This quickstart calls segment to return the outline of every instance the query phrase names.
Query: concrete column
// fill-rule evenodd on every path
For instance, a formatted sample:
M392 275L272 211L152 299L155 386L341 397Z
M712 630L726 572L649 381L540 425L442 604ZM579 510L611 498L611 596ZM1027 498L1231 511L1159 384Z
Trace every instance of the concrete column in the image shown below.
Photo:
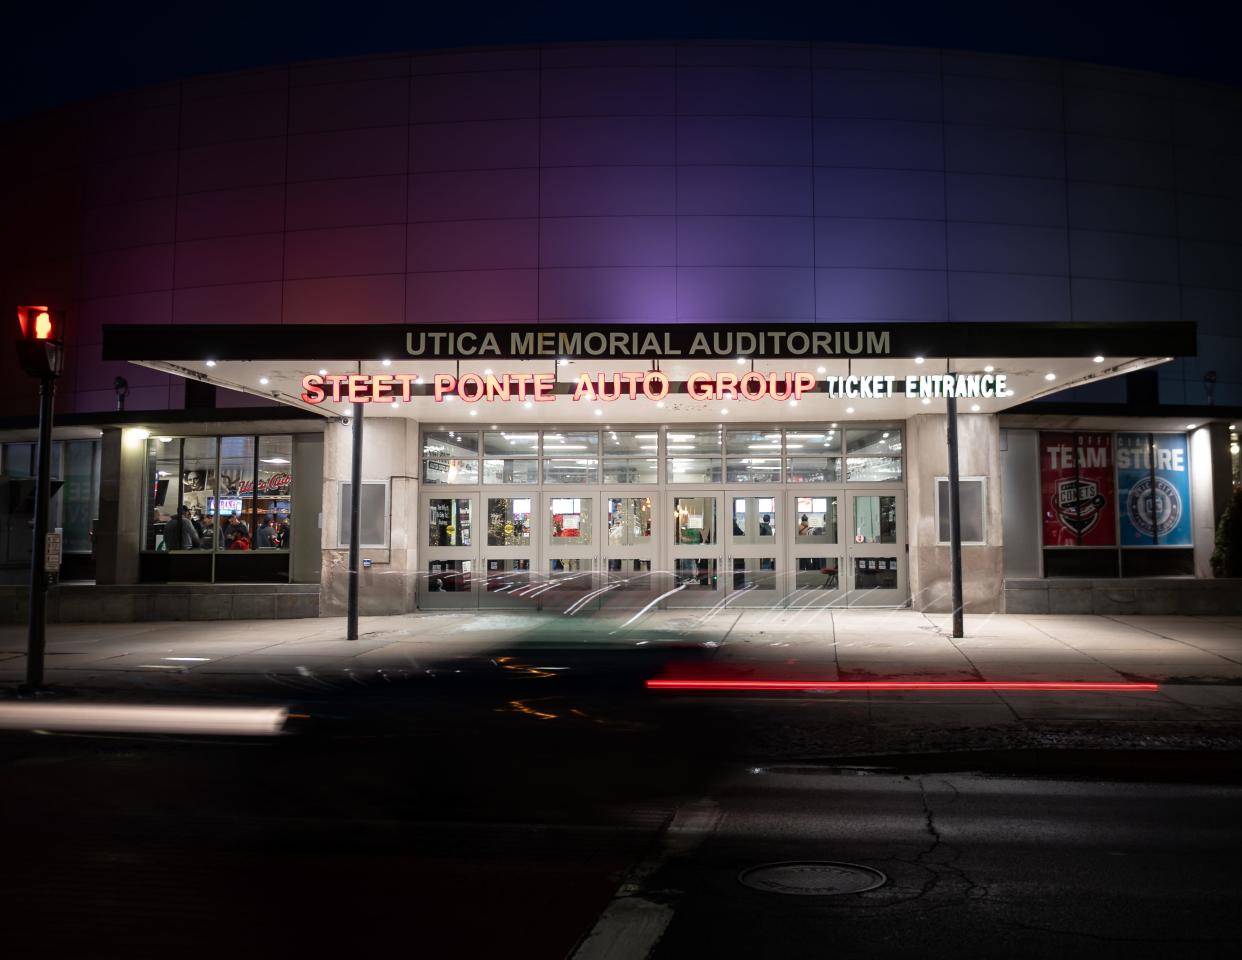
M912 607L929 612L951 612L950 546L937 544L936 509L936 478L948 476L945 414L926 414L906 420L907 440L906 451L909 567ZM998 418L992 415L958 413L960 474L962 478L986 477L986 545L964 545L962 549L964 606L967 613L997 612L1001 609L1003 586L1003 520Z
M387 547L362 547L363 566L359 590L359 611L364 615L400 614L413 609L417 504L417 423L404 418L375 416L367 419L364 441L362 470L364 483L378 481L388 484ZM351 430L347 424L330 423L324 433L323 522L323 558L321 570L321 615L344 616L348 585L348 548L340 544L340 511L342 484L349 482L351 470Z
M100 584L130 584L138 582L143 517L142 512L146 431L130 428L104 428L101 440L101 460L99 522L95 536L96 582Z
M1209 578L1213 576L1210 559L1214 548L1216 525L1232 494L1229 454L1229 432L1227 423L1212 423L1190 432L1190 482L1192 506L1192 528L1194 547L1194 569L1196 578Z

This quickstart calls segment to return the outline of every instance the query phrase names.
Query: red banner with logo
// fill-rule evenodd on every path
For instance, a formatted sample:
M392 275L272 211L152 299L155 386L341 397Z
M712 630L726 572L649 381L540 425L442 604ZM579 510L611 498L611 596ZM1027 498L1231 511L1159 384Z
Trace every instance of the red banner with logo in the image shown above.
M1040 467L1043 544L1047 546L1115 546L1115 501L1112 435L1106 433L1040 432Z

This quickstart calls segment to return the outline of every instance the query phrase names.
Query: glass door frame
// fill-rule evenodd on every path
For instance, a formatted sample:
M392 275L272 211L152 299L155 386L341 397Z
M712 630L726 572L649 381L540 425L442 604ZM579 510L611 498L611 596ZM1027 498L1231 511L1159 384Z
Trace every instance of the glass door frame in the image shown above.
M479 605L479 592L483 578L478 577L482 551L480 544L478 519L485 495L476 487L457 487L436 485L430 491L425 488L419 493L419 568L416 583L416 603L422 609L477 609ZM439 546L430 544L431 518L431 505L434 500L470 500L471 542L469 546ZM463 575L469 590L431 590L432 578L439 572L432 569L435 564L447 562L471 562L470 572Z
M786 597L786 564L782 520L785 505L780 486L767 488L757 484L750 487L731 487L725 490L724 501L726 512L724 524L726 546L723 578L730 605L750 607L768 607L780 605ZM762 538L762 512L758 500L770 500L770 538ZM743 527L740 534L737 527L736 503L740 499L748 502L744 515L747 528L753 524L755 531ZM757 577L752 579L753 568L747 561L771 560L775 568L770 572L760 569ZM737 585L738 574L734 563L743 560L745 582L740 589ZM752 503L755 508L752 521L749 507Z
M846 606L845 572L848 564L844 533L845 528L844 515L847 491L844 485L822 486L809 486L786 490L787 519L782 525L788 532L788 575L787 608L795 610L802 609L837 608ZM827 499L826 510L834 513L836 522L835 536L822 542L800 541L797 534L804 510L799 509L798 500L806 498ZM835 586L832 581L831 567L821 567L821 575L825 577L824 586L798 587L799 560L819 558L836 562Z
M598 604L598 590L602 580L599 568L602 549L600 541L603 534L602 490L596 485L543 486L539 500L540 519L534 524L540 538L537 554L541 567L532 574L532 581L540 584L530 593L539 599L541 607L556 612L575 612ZM588 501L590 505L590 537L585 543L581 537L567 537L553 538L553 509L557 501L566 499ZM556 561L585 561L590 565L587 570L553 572L550 565ZM578 521L581 531L581 512Z
M660 574L659 555L660 540L665 526L661 519L663 500L657 488L651 487L627 488L623 486L612 486L604 489L600 498L604 508L601 528L599 569L600 573L600 605L606 607L630 608L643 606L658 598L667 588L667 579ZM609 537L609 507L612 500L631 501L640 499L650 500L651 534L642 542L635 544L613 544ZM617 581L644 576L638 573L626 572L618 578L609 569L609 562L614 561L647 561L646 587L632 588L612 587Z
M906 489L904 485L888 484L863 485L856 484L847 487L844 530L847 586L845 601L847 606L895 608L906 606L909 599L907 542ZM857 543L856 498L892 496L895 501L895 515L894 519L895 541L890 543ZM894 590L857 586L856 560L886 560L894 558L896 564L897 584Z
M542 529L538 486L533 485L487 486L479 488L481 525L478 541L478 567L475 579L480 607L523 607L536 608L538 604L538 585L545 582L539 564L539 539ZM490 503L496 499L529 501L527 544L493 546L489 543L491 531ZM494 576L491 567L492 562L508 562L526 560L529 568L524 575L519 571L506 571Z
M721 488L707 488L687 483L682 489L670 483L664 508L669 521L666 540L668 552L671 581L665 603L669 607L710 607L722 602L726 596L724 577L725 543L720 534L725 522L725 494ZM716 530L711 542L694 544L676 543L675 538L678 527L675 517L677 501L684 499L710 499L714 504ZM681 580L676 569L678 560L715 561L714 587L709 590L691 586L680 590ZM698 573L691 579L698 580L704 573ZM680 529L696 529L691 526Z

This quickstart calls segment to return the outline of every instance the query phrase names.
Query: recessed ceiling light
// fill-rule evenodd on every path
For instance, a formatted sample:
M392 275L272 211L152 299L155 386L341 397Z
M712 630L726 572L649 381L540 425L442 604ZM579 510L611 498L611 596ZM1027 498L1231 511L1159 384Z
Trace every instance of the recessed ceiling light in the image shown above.
M738 356L736 362L740 365L744 365L746 362L746 358L742 356Z
M490 368L486 368L484 371L484 375L487 376L493 375L493 370Z
M822 374L826 373L826 367L822 366L818 366L817 368L817 372L818 374Z
M851 407L846 407L846 413L848 414L852 414L855 412L855 408Z
M1186 425L1186 429L1196 429L1197 425L1198 424L1192 423Z
M795 407L798 405L798 401L795 399L790 399L787 404L791 407Z
M989 364L990 365L985 365L984 370L987 373L992 373L995 369L993 365Z
M970 408L972 412L979 412L981 408L979 404L972 404Z
M473 417L477 417L479 411L475 410L469 410L469 415Z
M664 408L666 403L662 400L656 402L656 406L659 408Z
M729 411L728 412L728 408L721 408L720 410L720 414L723 415L727 415Z
M1044 379L1047 381L1052 381L1056 379L1056 374L1052 372L1049 372L1044 375Z
M209 359L205 361L207 367L213 367L216 365L216 361L212 360L213 359Z
M564 358L558 358L558 366L564 366L568 365L568 359Z
M391 407L393 408L397 408L398 406L398 401L395 400L391 402Z
M919 365L923 364L925 362L925 358L921 356L914 357L914 362Z
M168 443L172 441L172 437L168 436L161 436L158 438L161 443Z
M920 401L924 405L930 405L931 400L930 399L930 398L925 397Z
M594 415L597 416L602 416L603 412L602 408L596 408L594 411Z
M386 367L391 366L392 361L388 357L381 360L382 365Z
M269 378L265 377L260 377L258 382L262 385L266 385L270 383Z
M531 409L533 406L533 402L531 401L526 401L523 406L527 409Z
M832 422L829 426L835 430L837 428L838 424L837 422Z
M1094 363L1100 363L1104 362L1104 357L1101 355L1097 355L1092 358Z
M328 372L326 369L320 369L317 373L321 376L326 376Z

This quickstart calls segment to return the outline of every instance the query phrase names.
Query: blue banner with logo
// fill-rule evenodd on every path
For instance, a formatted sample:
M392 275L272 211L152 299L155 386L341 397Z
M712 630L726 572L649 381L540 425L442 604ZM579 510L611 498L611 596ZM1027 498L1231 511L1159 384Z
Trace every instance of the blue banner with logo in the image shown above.
M1193 544L1191 517L1188 440L1185 434L1119 433L1117 437L1116 454L1121 541L1122 546L1166 545L1188 546Z

